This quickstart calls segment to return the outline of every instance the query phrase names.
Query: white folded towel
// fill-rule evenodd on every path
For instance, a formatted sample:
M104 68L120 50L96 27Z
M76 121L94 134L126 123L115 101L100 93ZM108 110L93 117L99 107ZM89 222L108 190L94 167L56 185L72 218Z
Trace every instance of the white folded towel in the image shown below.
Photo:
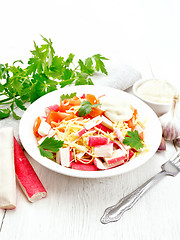
M122 65L114 65L107 67L108 75L96 74L92 77L92 82L93 80L94 85L106 86L111 87L122 90L128 89L130 87L138 80L142 77L141 76L140 72L139 72L132 67L124 64L120 64Z

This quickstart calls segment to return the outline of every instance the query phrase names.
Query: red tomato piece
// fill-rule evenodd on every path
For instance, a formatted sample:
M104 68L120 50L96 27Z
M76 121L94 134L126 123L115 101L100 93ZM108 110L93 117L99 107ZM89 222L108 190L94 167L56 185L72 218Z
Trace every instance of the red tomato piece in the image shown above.
M36 137L39 136L38 131L39 127L41 123L41 118L38 116L35 121L33 126L33 130L34 134Z

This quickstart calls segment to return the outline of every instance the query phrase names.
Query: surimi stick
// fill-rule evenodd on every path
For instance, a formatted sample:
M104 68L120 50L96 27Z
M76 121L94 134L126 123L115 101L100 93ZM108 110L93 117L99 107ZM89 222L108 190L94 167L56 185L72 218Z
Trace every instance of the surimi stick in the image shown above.
M44 197L46 197L47 193L44 187L40 181L38 177L30 163L24 154L24 153L14 136L14 151L15 167L16 177L23 191L27 197L30 202L34 202Z
M11 127L7 127L5 128L1 128L0 131L0 208L5 209L12 209L16 207L16 181L14 163L14 153L13 132L13 128Z

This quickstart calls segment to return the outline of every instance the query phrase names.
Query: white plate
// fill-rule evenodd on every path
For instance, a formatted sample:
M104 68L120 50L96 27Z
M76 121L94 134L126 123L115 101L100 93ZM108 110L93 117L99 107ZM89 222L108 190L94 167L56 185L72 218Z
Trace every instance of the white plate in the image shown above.
M24 147L28 154L38 162L49 169L56 172L66 175L83 178L97 178L114 176L120 174L127 172L136 168L140 166L146 162L154 155L158 148L160 144L162 134L161 127L160 123L158 118L151 108L139 99L132 95L122 91L112 88L106 87L88 86L76 86L64 88L50 93L40 98L32 104L29 107L25 112L20 122L19 131L20 139ZM112 169L101 171L82 171L66 168L40 155L35 136L33 134L33 125L36 118L40 116L44 115L44 109L48 106L55 104L59 104L60 100L60 96L63 94L71 93L73 92L77 92L78 97L84 93L91 93L96 95L97 97L104 94L111 98L112 97L117 99L117 103L121 101L121 97L122 97L131 103L133 107L137 108L140 118L145 119L147 116L146 128L144 133L145 141L149 146L149 151L143 155L139 156L135 158L123 165Z

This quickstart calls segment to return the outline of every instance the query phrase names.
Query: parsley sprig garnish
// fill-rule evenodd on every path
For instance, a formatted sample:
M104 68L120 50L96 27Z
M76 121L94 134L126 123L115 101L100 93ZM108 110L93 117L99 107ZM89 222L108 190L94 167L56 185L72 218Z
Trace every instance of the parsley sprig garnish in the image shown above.
M85 116L91 112L92 110L92 108L94 108L98 106L100 106L100 104L92 104L87 100L81 102L81 106L78 111L79 118L80 117L81 117Z
M60 140L57 140L53 137L48 138L48 136L38 147L40 151L40 153L43 157L47 157L48 158L53 159L53 153L55 153L59 151L59 148L63 147L63 144L64 142Z
M75 91L74 93L68 94L62 94L60 97L62 101L66 99L70 99L74 97L74 95L75 97L77 93Z
M125 137L123 141L123 144L127 145L135 149L136 150L141 149L139 148L143 148L143 143L141 142L144 142L140 139L139 134L137 130L133 131L128 131L126 136Z
M24 65L23 61L21 60L14 61L13 65L5 64L0 64L0 105L4 106L0 110L0 119L9 117L11 113L16 120L21 118L15 113L15 109L19 108L22 110L26 110L25 103L28 102L32 103L33 102L40 97L46 94L55 90L59 87L64 87L73 83L76 85L94 85L90 77L96 72L101 72L107 75L107 71L103 61L108 59L104 57L100 54L96 54L84 60L79 59L75 65L74 60L75 55L72 53L69 54L67 58L60 56L56 55L54 50L52 41L42 36L43 42L45 43L39 46L34 41L34 50L30 51L32 55L29 59L27 64Z

